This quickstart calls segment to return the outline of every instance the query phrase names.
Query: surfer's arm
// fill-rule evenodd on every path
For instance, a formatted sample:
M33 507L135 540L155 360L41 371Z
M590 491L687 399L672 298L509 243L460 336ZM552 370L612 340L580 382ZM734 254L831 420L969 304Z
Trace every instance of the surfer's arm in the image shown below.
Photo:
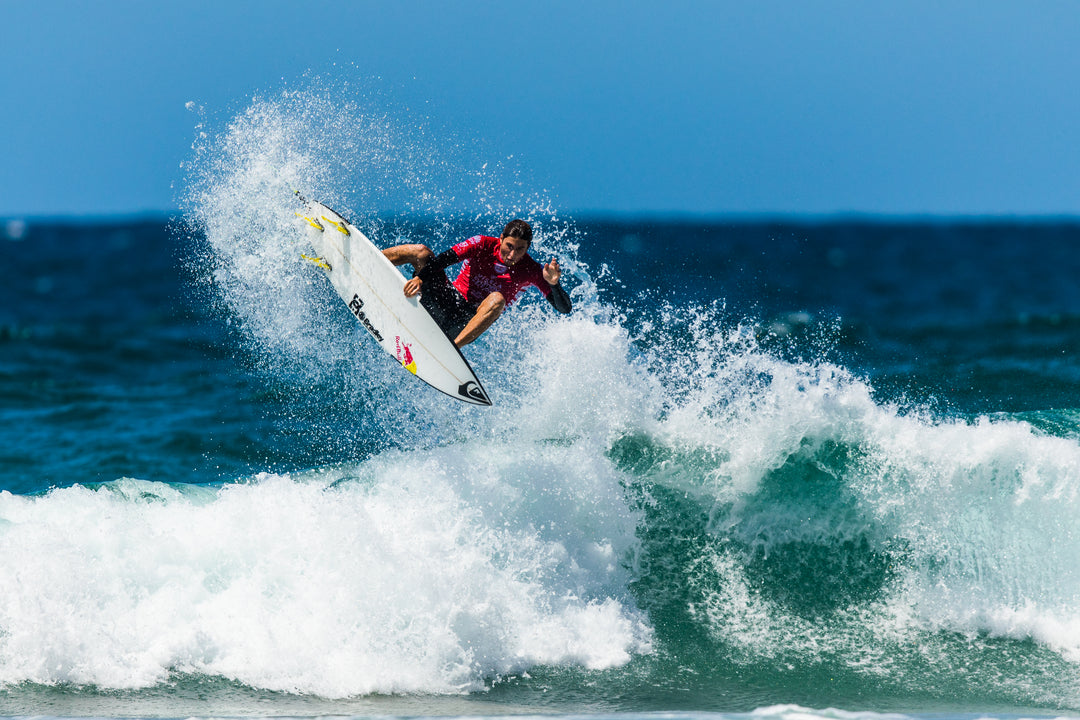
M567 293L560 285L561 271L558 262L556 258L552 258L550 262L544 266L542 272L543 278L549 289L547 296L548 300L557 311L563 314L568 314L572 308L570 299Z
M432 258L419 269L414 269L412 279L406 282L404 292L407 297L412 297L418 294L424 280L431 278L433 273L445 271L445 269L461 260L452 248Z
M453 248L450 248L433 258L425 267L433 267L443 271L450 266L461 261L463 258L459 256Z
M567 314L571 312L572 306L571 301L569 296L559 283L554 285L549 285L550 289L547 299L556 310L563 314Z
M449 266L461 261L461 259L452 248L434 257L426 263L419 269L414 270L413 277L422 280L429 279L433 273L444 271Z

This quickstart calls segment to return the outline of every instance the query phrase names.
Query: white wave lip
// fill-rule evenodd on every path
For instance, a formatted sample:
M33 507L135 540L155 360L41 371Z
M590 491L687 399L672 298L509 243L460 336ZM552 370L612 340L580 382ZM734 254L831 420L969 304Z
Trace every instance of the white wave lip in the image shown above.
M494 679L542 664L608 668L650 651L651 633L643 618L618 591L625 581L621 555L632 552L633 518L596 512L596 497L617 499L603 477L583 484L593 501L579 504L559 481L537 490L489 476L486 493L463 492L453 473L472 461L460 451L445 451L424 463L406 455L347 470L364 478L338 482L342 469L301 479L266 474L256 482L188 495L165 485L125 479L95 491L77 486L36 498L0 495L0 683L75 683L111 688L151 687L177 672L219 676L264 689L339 697L370 693L452 693L484 689ZM516 512L490 498L517 497L523 510Z

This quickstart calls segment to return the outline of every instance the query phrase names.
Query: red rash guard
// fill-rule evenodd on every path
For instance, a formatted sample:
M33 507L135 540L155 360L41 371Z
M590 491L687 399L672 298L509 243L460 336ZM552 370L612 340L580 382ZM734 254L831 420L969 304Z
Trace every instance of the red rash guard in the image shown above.
M520 292L529 285L537 287L547 299L551 293L551 287L543 277L543 268L538 262L526 255L512 267L508 267L502 262L499 252L501 242L498 238L486 236L475 236L452 247L459 260L466 261L452 285L472 304L479 305L491 292L500 292L509 306Z

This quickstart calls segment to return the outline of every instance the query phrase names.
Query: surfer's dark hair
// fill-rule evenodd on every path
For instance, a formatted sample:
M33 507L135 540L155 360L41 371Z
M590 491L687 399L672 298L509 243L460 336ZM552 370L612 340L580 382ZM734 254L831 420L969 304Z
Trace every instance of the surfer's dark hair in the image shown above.
M502 233L501 239L512 237L523 240L530 246L532 241L532 229L529 223L521 219L515 219L506 224Z

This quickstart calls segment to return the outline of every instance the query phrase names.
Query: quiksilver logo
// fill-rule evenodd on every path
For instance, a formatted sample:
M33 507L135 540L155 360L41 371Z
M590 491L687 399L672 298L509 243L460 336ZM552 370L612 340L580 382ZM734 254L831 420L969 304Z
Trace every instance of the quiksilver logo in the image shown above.
M491 405L491 402L477 382L470 380L460 386L458 393L463 397L469 398L481 404L487 405Z

